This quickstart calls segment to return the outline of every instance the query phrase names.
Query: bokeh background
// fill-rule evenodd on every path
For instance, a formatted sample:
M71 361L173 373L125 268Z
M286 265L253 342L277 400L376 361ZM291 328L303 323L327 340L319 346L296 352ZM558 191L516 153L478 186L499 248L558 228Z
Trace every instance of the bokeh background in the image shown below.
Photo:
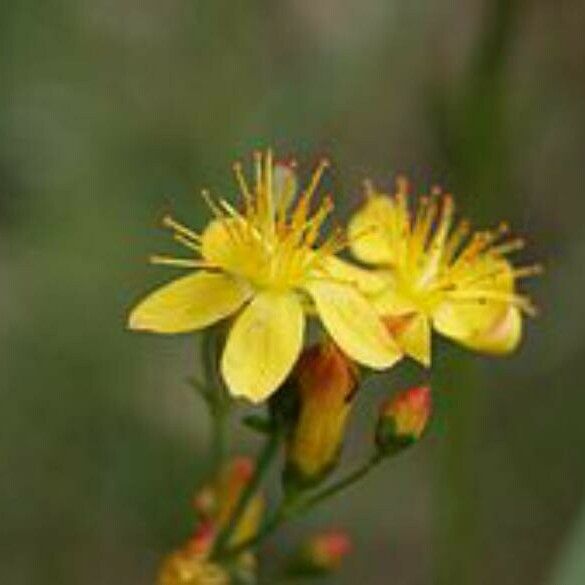
M361 179L367 175L390 188L396 172L406 172L420 191L437 182L457 194L459 207L481 227L507 219L529 242L525 260L543 259L548 274L527 286L543 311L527 324L523 348L510 359L490 359L439 344L434 374L437 409L434 426L423 444L370 476L363 484L265 547L268 565L312 526L343 527L355 534L355 553L332 583L380 585L580 585L585 582L585 437L584 412L585 174L585 3L578 0L360 0L287 0L276 2L212 0L20 0L0 4L0 582L14 584L94 585L151 583L159 558L187 536L193 521L188 502L204 471L209 425L203 408L184 380L196 370L197 337L161 338L125 332L126 310L144 291L171 276L172 271L147 265L148 253L172 249L156 220L168 205L186 222L201 227L205 207L197 193L203 185L232 197L234 188L229 169L233 160L267 144L309 166L324 152L336 163L329 183L344 214L359 204ZM411 368L369 381L362 394L346 449L346 465L366 451L376 400L409 382L424 379L424 372ZM256 438L235 424L239 452L255 452Z

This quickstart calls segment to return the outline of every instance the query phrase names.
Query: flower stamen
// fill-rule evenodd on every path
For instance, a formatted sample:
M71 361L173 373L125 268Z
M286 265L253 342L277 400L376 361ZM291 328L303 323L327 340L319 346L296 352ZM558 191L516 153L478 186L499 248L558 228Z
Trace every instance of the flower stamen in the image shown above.
M161 220L162 226L173 230L179 234L195 242L200 243L201 241L201 236L184 225L180 223L173 219L170 215L166 214Z
M152 255L149 259L149 263L157 265L163 265L186 268L208 268L212 266L207 260L201 260L182 258L178 258L161 255Z
M252 203L253 199L247 182L244 176L242 168L242 164L240 161L236 161L233 165L233 169L235 176L237 182L244 201L245 207L245 213L248 214L250 213L252 207Z

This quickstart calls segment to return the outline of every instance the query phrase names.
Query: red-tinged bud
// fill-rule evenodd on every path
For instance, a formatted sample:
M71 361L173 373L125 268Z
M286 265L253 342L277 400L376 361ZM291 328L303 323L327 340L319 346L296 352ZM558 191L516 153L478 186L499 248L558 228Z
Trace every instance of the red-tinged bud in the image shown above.
M177 557L185 563L189 560L188 567L196 566L205 568L207 581L200 575L196 576L198 580L186 582L190 585L218 585L231 584L232 580L226 581L227 575L223 570L217 571L219 567L211 562L210 558L217 535L217 527L211 520L200 524L192 537L181 550L179 554L175 553L175 566L177 562ZM230 570L233 582L242 583L254 583L257 570L257 561L255 555L250 552L243 552L232 562ZM220 579L216 583L211 577ZM198 566L195 560L199 561Z
M193 498L192 505L200 519L204 521L212 519L221 521L226 509L233 505L233 500L237 499L238 495L253 475L254 465L253 461L247 457L236 457L222 468L214 481L200 488Z
M215 485L217 503L216 520L217 526L221 529L229 523L244 490L254 474L254 461L247 457L237 457L226 465L219 475ZM264 509L264 499L261 494L257 494L248 505L236 527L229 544L235 546L255 536L259 527Z
M342 531L331 531L314 536L307 545L307 551L314 565L328 571L333 571L339 568L344 558L348 555L351 550L351 542L348 534Z
M215 524L211 521L207 521L200 524L192 538L186 543L185 550L195 555L203 556L207 555L211 552L217 532Z
M321 533L312 537L303 545L294 558L288 570L288 574L292 576L323 576L339 570L343 560L351 552L352 544L349 535L343 531L334 530Z
M298 413L287 443L287 466L285 477L288 485L312 484L322 479L335 465L343 440L347 420L352 404L352 399L358 384L357 370L352 361L331 341L308 348L304 351L293 373L293 383L298 396Z
M401 450L415 442L421 437L427 426L431 415L431 389L426 386L420 386L403 391L382 403L380 410L376 433L376 443L380 451L386 454L391 454Z
M199 518L199 529L197 534L204 534L206 529L213 540L217 535L230 521L243 492L254 473L254 463L252 459L247 457L236 457L224 465L215 478L196 492L192 504ZM241 517L231 538L230 544L234 546L255 536L260 524L264 508L264 498L260 492L251 501Z

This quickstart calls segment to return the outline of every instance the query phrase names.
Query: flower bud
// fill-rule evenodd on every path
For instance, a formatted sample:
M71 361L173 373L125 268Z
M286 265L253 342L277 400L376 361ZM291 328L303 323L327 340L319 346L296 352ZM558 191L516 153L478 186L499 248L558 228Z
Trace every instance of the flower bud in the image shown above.
M211 526L213 530L213 538L230 523L232 516L244 490L254 474L254 461L247 457L238 457L225 464L213 480L198 490L193 499L192 504L198 517L200 529ZM230 545L234 546L254 536L259 528L264 508L264 500L262 494L257 494L248 505L238 523L231 540Z
M254 463L249 457L239 457L229 462L220 473L215 486L217 506L215 519L219 530L229 523L243 492L254 473ZM261 494L257 494L248 505L237 525L228 545L235 546L255 536L259 527L264 509L264 500Z
M347 418L352 406L352 399L356 389L358 380L356 367L334 343L327 342L305 349L292 375L298 400L298 411L287 444L287 467L285 473L285 479L288 485L316 483L326 475L335 464L342 444Z
M417 441L426 429L431 413L431 392L429 387L425 386L411 388L401 392L382 403L376 430L376 443L379 450L386 454L391 454L399 451Z
M207 521L199 524L194 534L185 546L185 549L190 551L193 555L199 555L203 556L208 555L211 551L217 534L216 527L212 521Z
M254 474L254 462L248 457L238 457L227 463L220 471L215 478L197 492L193 500L193 505L198 517L197 527L193 535L184 546L167 556L163 562L159 574L158 585L230 585L232 581L229 574L219 565L209 560L219 532L228 525L244 490ZM255 536L259 527L264 507L264 501L261 494L257 494L248 505L240 519L229 541L229 546L235 546ZM256 560L253 554L246 552L241 553L229 569L248 583L254 576L256 571Z
M287 572L292 576L323 576L331 573L339 569L344 558L351 552L352 544L348 534L343 531L327 531L312 537L303 545L294 558Z

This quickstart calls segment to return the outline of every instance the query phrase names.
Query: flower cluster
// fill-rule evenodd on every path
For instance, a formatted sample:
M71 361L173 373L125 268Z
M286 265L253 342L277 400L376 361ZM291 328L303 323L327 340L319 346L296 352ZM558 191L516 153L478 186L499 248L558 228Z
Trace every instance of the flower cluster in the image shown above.
M165 560L159 578L160 585L226 585L239 582L254 583L257 547L281 525L357 482L376 466L418 441L428 427L431 414L431 389L425 384L395 393L381 404L368 458L348 475L321 488L338 465L348 422L365 371L393 369L403 358L411 358L424 367L432 367L432 331L471 350L495 356L515 351L522 337L523 316L536 313L531 300L516 289L520 279L541 273L541 265L515 266L509 256L524 246L522 239L511 238L506 224L492 230L472 232L469 221L456 219L453 197L436 189L412 202L407 181L399 178L394 193L383 193L366 181L366 199L345 228L328 229L333 208L332 196L317 197L328 162L321 160L302 190L294 162L275 161L271 151L254 154L253 180L247 179L240 162L233 166L241 200L235 204L202 191L213 218L199 233L166 214L161 223L186 250L184 257L153 256L151 262L185 269L189 272L152 291L129 313L129 329L169 334L209 329L219 346L210 368L216 373L197 383L210 407L218 438L225 432L226 410L235 398L268 405L263 414L246 418L247 425L266 436L266 444L255 463L243 457L223 464L221 449L216 449L216 473L195 499L198 523L194 538ZM284 575L322 575L336 569L350 548L347 534L329 532L315 537L300 548L284 570ZM285 495L274 514L265 514L259 486L282 445L284 453L283 478ZM316 324L321 336L309 344L308 320Z
M235 508L254 473L254 462L248 458L238 457L227 463L219 472L210 484L200 488L193 501L198 520L194 535L181 548L167 556L162 565L159 575L158 585L230 585L234 573L240 578L254 576L256 568L256 559L251 553L241 553L229 571L212 559L213 548L221 531L227 527ZM256 494L246 507L233 531L230 541L230 546L236 546L254 536L258 530L264 509L264 500L261 494Z
M255 157L255 180L253 188L249 186L238 163L234 168L242 196L242 204L238 210L225 200L214 201L203 193L215 218L200 235L168 216L163 219L163 224L173 230L174 238L192 252L193 258L152 257L153 262L189 268L194 271L156 290L134 308L129 317L129 328L160 333L178 333L203 329L221 320L235 316L228 335L221 362L222 374L232 395L245 397L253 402L261 402L274 393L291 371L302 349L306 315L316 315L337 344L356 362L375 369L389 368L400 359L401 351L369 301L352 283L333 277L329 272L336 254L349 244L342 229L320 238L320 230L333 208L332 200L325 197L312 213L311 202L327 164L324 160L315 171L306 189L297 197L296 177L291 167L284 164L275 164L269 150L264 157L258 152Z

